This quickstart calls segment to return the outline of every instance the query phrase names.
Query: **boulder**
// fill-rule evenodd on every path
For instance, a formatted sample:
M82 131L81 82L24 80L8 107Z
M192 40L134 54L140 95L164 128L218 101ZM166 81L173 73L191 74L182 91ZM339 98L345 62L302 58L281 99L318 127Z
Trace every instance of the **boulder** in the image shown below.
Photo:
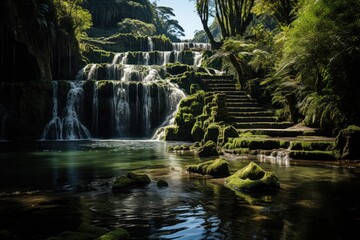
M342 159L355 160L355 159L359 160L360 158L360 150L359 146L360 138L360 127L353 125L351 125L345 129L341 130L338 135L336 139L335 145L335 149L339 151Z
M194 165L190 165L187 167L187 171L191 173L198 173L204 175L210 175L216 178L226 177L230 175L229 171L228 162L221 158L219 158L215 160L211 160L200 164Z
M169 186L168 182L163 179L159 179L157 182L157 187L160 188L167 188Z
M128 190L132 188L144 186L150 183L151 181L149 177L147 175L143 174L137 174L130 172L126 175L124 175L117 177L113 185L112 190L115 192L123 192Z
M205 145L201 146L199 149L198 155L201 157L219 156L219 152L217 146L213 141L210 140L206 142Z
M241 169L234 174L229 177L225 179L225 185L230 188L234 190L238 190L247 192L266 191L276 190L280 188L279 180L274 172L269 172L265 171L259 166L255 162L250 162L247 166Z

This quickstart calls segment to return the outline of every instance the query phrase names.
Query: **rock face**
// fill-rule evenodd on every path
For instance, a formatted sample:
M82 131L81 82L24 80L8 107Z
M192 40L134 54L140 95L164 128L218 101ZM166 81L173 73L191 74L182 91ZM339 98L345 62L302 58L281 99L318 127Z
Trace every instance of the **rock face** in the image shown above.
M197 165L190 165L187 167L187 171L191 173L198 173L204 175L210 175L216 178L226 177L230 175L229 171L228 162L221 158L219 158L215 160L211 160Z
M266 172L259 166L255 162L250 162L247 166L241 169L234 174L229 177L225 179L225 185L234 190L238 190L248 192L250 192L276 190L280 188L279 180L274 172Z
M143 174L137 174L130 172L126 175L124 175L117 177L114 183L112 188L113 192L125 192L130 189L132 188L145 186L151 182L150 178L147 175Z
M353 125L351 126L350 126L345 129L341 130L336 139L335 145L335 149L337 149L340 153L342 159L347 159L351 160L360 159L360 149L358 148L360 140L360 127Z

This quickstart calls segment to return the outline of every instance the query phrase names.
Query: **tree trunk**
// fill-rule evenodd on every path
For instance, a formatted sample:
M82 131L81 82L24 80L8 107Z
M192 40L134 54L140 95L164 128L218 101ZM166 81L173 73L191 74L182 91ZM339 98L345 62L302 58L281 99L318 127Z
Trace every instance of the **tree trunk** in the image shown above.
M240 89L242 89L243 90L245 86L245 82L243 78L242 77L243 73L241 65L237 59L235 55L235 54L232 53L230 55L229 54L230 60L232 64L235 68L237 72L238 76L238 78L240 85Z

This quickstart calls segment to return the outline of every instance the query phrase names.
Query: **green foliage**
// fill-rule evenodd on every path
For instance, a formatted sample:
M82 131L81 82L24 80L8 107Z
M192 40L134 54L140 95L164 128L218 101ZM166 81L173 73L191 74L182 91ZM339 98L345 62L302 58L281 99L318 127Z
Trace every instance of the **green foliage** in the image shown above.
M84 0L53 0L57 10L57 21L59 26L69 23L74 30L76 38L80 40L86 37L86 30L92 26L92 17L88 10L83 8L81 5Z
M155 34L156 30L155 26L152 24L146 23L136 19L132 19L126 18L125 19L117 24L118 29L120 33L131 33L137 35L142 35L151 36Z
M185 31L179 23L178 20L174 19L175 16L174 11L171 7L162 6L158 6L155 4L153 4L154 20L158 35L159 34L164 34L169 37L172 41L176 42L180 41L179 38L185 36L184 31L185 33Z
M360 24L358 20L360 16L360 2L353 0L348 1L344 0L335 1L325 0L317 1L304 1L298 13L298 18L293 22L292 27L283 29L276 39L281 53L275 71L266 83L270 83L273 94L273 102L290 108L290 111L297 107L308 125L319 126L325 129L330 129L352 123L360 123L360 83L358 79L360 72L359 66L360 62L359 38ZM291 104L286 97L295 94L298 104Z

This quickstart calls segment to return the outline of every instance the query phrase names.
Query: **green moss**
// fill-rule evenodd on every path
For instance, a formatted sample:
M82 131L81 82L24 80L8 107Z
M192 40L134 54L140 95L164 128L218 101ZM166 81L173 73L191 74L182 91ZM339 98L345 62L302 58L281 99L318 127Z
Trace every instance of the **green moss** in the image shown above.
M289 157L293 159L308 160L336 160L336 157L334 152L332 151L292 151L289 153Z
M351 125L345 129L341 130L336 138L335 145L335 149L338 150L340 154L342 159L348 159L352 160L356 159L360 159L360 150L358 146L359 146L360 138L360 127L353 125Z
M217 146L214 141L209 140L203 146L199 148L199 153L198 153L200 157L206 157L215 156L219 156L219 152L217 148Z
M201 126L200 125L196 123L193 127L191 133L192 136L194 140L200 142L203 138L205 133Z
M200 164L194 165L190 165L187 167L187 171L193 173L198 173L204 175L210 175L217 178L221 177L225 177L229 176L229 172L228 163L227 161L221 158L219 158L215 160L211 160Z
M137 174L130 172L126 175L123 175L116 178L114 183L112 189L114 192L123 192L135 187L142 186L149 184L151 181L149 177L147 175L143 174Z
M261 191L276 190L280 188L279 180L274 172L266 172L259 166L255 162L250 162L247 166L241 169L234 174L229 177L225 179L226 186L234 190L247 191L245 192Z
M209 126L206 130L204 137L204 141L206 142L210 140L216 142L217 142L219 134L220 134L220 126L217 124L213 124L215 123L209 125Z
M290 149L292 150L296 150L315 151L313 150L328 151L334 149L334 142L322 141L310 142L312 141L292 141L290 144Z
M129 232L122 228L119 228L106 234L98 238L98 240L126 240L131 239Z
M256 139L238 138L234 138L231 143L226 145L226 148L229 149L244 148L248 148L252 150L256 149L269 150L281 148L286 148L290 145L288 141L277 140L267 139Z

